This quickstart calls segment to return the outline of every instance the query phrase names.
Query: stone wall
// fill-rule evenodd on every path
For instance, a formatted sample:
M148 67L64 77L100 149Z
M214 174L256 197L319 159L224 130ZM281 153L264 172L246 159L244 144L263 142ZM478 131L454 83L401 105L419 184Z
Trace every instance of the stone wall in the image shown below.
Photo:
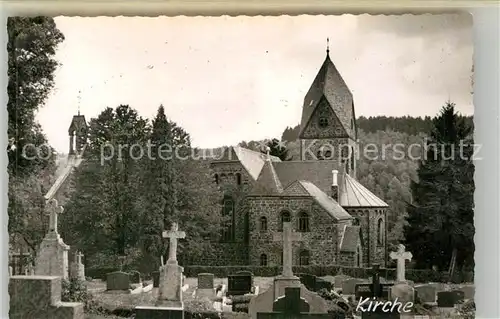
M302 233L303 242L293 242L293 264L298 266L300 252L305 251L309 252L310 265L332 264L336 263L338 241L335 220L321 207L311 198L306 197L287 197L277 196L273 197L257 197L249 199L249 222L250 234L249 259L250 265L260 265L260 258L262 254L266 254L268 266L281 265L283 242L273 242L273 233L279 232L281 220L281 212L285 210L289 212L291 216L291 222L295 231L298 231L298 217L300 212L306 212L309 217L309 232ZM262 216L267 218L267 230L262 230L260 226Z
M363 249L363 266L368 267L375 263L379 263L383 268L386 264L386 213L385 209L379 208L345 208L349 213L358 220L361 227L361 232L362 236L361 240ZM383 239L382 244L378 242L378 220L382 220Z

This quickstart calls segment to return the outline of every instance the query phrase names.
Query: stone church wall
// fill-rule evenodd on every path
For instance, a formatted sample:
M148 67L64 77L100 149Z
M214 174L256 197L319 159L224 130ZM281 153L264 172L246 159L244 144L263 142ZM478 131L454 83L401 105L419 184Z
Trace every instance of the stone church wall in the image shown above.
M249 261L251 265L260 265L260 260L261 254L266 254L268 266L281 265L282 253L282 242L273 242L273 233L279 232L281 220L281 212L285 210L289 212L291 216L291 222L295 231L298 231L299 219L300 212L306 212L309 217L309 231L302 233L303 242L293 242L293 261L294 265L299 265L299 256L301 251L305 251L309 252L309 265L323 265L336 263L338 241L335 220L318 205L313 199L305 197L288 197L290 198L275 196L277 197L262 197L249 199L249 226L250 232ZM261 230L261 217L267 218L267 230Z

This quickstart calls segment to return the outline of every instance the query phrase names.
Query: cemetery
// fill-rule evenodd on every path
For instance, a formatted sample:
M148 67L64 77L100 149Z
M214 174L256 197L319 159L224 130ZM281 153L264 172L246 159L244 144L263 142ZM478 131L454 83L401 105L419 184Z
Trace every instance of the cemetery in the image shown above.
M427 142L447 141L447 148L465 140L468 152L473 144L471 118L459 115L449 99L435 119L355 116L355 97L333 62L343 50L330 50L330 39L326 38L326 54L317 71L302 83L297 58L291 61L299 96L300 124L284 129L282 138L259 141L243 141L236 145L205 149L194 147L190 134L170 118L172 109L185 110L168 101L158 107L154 119L146 118L128 104L92 110L89 122L80 111L81 89L78 90L78 111L65 114L72 117L64 142L68 151L56 160L20 161L23 141L48 143L34 116L54 85L53 74L60 63L54 57L57 45L65 39L52 18L40 17L8 20L17 33L9 31L9 50L31 38L43 44L8 53L16 62L9 62L9 74L43 73L41 83L24 83L19 91L9 84L9 121L9 128L22 135L9 138L9 175L9 271L10 319L266 319L473 318L475 314L473 195L473 160L395 160L393 151L384 159L369 160L361 156L359 146L369 144L393 144L416 145L425 135ZM227 86L211 76L198 83L199 74L190 77L190 85L175 89L197 99L210 81L216 83L213 89ZM146 158L143 147L148 147L148 156L167 145L178 155L171 158ZM202 69L201 65L186 67L183 61L162 61L163 67L181 66L182 74ZM211 125L214 121L203 109L187 116ZM178 74L166 72L155 75L169 79L168 85L176 85ZM275 74L271 66L286 63L277 59L256 74ZM227 123L241 125L246 110L242 109ZM24 65L24 72L10 69L40 59L42 66ZM116 86L124 93L144 95L143 91ZM307 40L296 51L313 53ZM122 78L122 71L108 69L111 78ZM161 53L162 57L181 59L183 54ZM72 74L71 84L80 85L80 74ZM237 61L255 58L243 56L252 50L242 50ZM140 159L132 155L136 145L142 149ZM254 90L268 89L276 85L258 84ZM107 87L98 93L85 93L88 98L108 92ZM363 86L356 86L356 95L363 95ZM146 72L158 70L147 62ZM342 66L342 71L362 69ZM187 87L204 88L189 93ZM350 80L367 73L351 74ZM102 70L105 64L87 69ZM31 93L41 87L40 96ZM232 129L218 135L232 135ZM18 129L20 122L30 124ZM96 73L88 81L102 76ZM103 153L109 147L112 155Z

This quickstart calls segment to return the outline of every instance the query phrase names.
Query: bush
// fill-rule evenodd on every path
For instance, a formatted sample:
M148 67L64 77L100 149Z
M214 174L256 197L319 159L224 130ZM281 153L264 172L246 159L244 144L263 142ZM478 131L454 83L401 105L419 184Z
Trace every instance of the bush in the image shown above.
M85 282L75 278L69 280L65 279L62 280L62 285L61 300L64 302L79 302L84 304L84 308L86 312L101 313L102 309L98 305L92 294L88 292Z
M239 271L251 271L255 276L266 277L274 277L282 273L282 267L275 266L203 266L193 265L184 267L184 274L188 277L195 277L200 273L213 273L216 278L224 278ZM319 277L326 276L334 276L340 273L345 275L357 278L371 278L372 268L361 268L343 267L335 265L312 265L308 266L293 266L294 273L302 273L311 274ZM418 269L406 269L406 278L417 283L422 282L449 282L458 283L473 282L474 276L473 272L456 271L451 281L446 272L437 272L432 270ZM388 280L396 280L396 269L390 268L380 268L380 276Z

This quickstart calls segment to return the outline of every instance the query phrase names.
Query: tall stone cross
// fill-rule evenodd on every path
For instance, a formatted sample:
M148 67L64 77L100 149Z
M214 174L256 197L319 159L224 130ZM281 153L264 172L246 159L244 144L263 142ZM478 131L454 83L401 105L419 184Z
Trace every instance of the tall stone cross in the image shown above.
M273 233L273 241L278 241L283 242L283 271L282 275L285 277L292 277L293 275L292 267L293 245L293 241L302 241L301 233L293 232L292 227L290 222L283 222L283 233Z
M401 244L398 247L398 248L397 252L391 252L390 254L390 258L394 260L397 260L397 281L400 282L404 282L405 280L405 261L407 260L411 261L412 257L413 257L411 253L412 252L406 252L405 250L405 246Z
M76 258L76 260L75 260L77 264L82 264L82 257L84 257L84 256L79 250L75 256Z
M176 264L177 262L177 240L185 238L186 235L184 231L179 231L178 228L178 224L174 222L173 224L172 222L171 229L168 231L164 231L162 235L163 238L168 238L170 239L169 246L169 257L167 261L168 264Z
M64 211L63 207L58 205L57 199L53 199L49 201L49 204L50 215L49 224L49 232L58 233L57 224L58 226L58 214L60 214Z

